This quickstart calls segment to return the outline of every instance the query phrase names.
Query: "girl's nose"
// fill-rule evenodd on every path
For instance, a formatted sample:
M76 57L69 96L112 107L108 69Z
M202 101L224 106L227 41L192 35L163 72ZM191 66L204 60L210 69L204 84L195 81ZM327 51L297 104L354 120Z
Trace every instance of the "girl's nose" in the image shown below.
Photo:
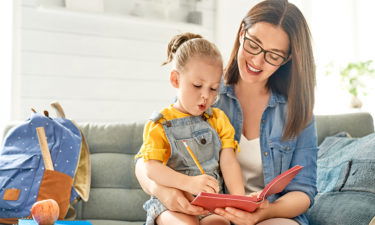
M205 101L209 100L208 99L208 93L204 92L201 93L201 98Z

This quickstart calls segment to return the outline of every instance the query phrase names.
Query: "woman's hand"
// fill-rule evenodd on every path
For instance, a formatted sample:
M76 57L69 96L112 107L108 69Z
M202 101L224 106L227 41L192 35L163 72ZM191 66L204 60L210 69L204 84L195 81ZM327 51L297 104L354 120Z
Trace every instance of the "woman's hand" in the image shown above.
M251 213L230 207L226 207L225 209L219 208L215 209L215 213L224 217L234 223L238 225L253 225L267 219L272 218L292 218L297 216L303 213L309 208L310 202L308 195L302 192L297 191L293 191L287 193L275 201L271 203L264 201L260 207L255 211Z
M157 197L162 202L165 207L172 211L180 212L183 213L191 215L201 215L208 214L208 211L203 209L203 208L196 206L190 204L190 202L194 197L190 194L177 189L171 188L167 188L165 187L164 191L162 191L166 193L162 194L160 191Z
M263 220L263 219L262 215L266 212L266 208L270 207L269 206L269 201L265 200L260 206L257 210L251 213L238 209L230 207L226 207L225 209L221 208L219 208L215 209L215 213L224 217L237 225L253 225Z
M225 209L221 208L219 208L215 209L214 213L222 216L237 225L254 225L260 221L260 216L256 214L258 210L253 213L250 213L245 211L230 207L226 207Z

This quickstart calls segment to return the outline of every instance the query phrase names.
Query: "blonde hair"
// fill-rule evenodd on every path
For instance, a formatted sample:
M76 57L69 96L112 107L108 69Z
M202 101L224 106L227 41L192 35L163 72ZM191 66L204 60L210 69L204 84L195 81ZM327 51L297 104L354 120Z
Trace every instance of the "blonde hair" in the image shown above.
M239 70L237 62L237 56L240 46L239 40L241 29L247 30L255 24L259 22L266 22L282 28L288 35L290 42L290 52L289 54L290 60L284 64L268 79L267 88L285 96L288 100L287 117L283 135L284 140L295 137L304 129L311 120L313 115L315 79L315 66L310 37L310 31L303 15L297 7L286 0L267 0L259 3L252 8L246 15L242 21L236 37L233 49L224 73L225 82L228 84L236 84L239 79Z
M189 59L195 56L203 57L207 57L223 65L222 58L220 53L216 45L203 38L201 35L187 32L188 33L183 33L175 36L171 39L168 45L167 52L167 59L162 65L168 64L173 61L175 69L180 70L184 70L185 66Z

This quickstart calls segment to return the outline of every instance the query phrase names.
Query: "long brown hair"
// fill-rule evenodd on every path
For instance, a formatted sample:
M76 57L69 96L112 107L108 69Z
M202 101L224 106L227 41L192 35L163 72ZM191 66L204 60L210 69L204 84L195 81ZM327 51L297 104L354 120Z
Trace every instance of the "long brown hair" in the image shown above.
M311 35L306 21L300 10L294 5L285 0L265 0L254 6L246 15L242 21L236 37L233 49L226 68L225 69L224 77L227 84L236 84L239 79L239 70L237 62L237 56L240 46L239 40L241 29L247 30L253 25L259 22L266 22L280 27L288 34L290 42L290 60L284 64L268 79L267 88L285 96L288 100L287 117L286 124L284 128L283 138L284 140L295 137L305 128L312 118L314 103L315 73L315 66L311 43Z

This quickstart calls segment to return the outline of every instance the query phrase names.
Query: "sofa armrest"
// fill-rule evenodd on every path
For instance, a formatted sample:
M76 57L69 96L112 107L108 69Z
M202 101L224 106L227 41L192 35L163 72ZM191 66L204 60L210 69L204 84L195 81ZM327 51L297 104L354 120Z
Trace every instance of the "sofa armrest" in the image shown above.
M370 113L364 112L358 113L353 113L334 115L316 115L316 124L318 135L318 144L319 146L326 136L330 136L343 131L348 132L351 136L356 137L362 137L374 132L374 124L373 119Z

